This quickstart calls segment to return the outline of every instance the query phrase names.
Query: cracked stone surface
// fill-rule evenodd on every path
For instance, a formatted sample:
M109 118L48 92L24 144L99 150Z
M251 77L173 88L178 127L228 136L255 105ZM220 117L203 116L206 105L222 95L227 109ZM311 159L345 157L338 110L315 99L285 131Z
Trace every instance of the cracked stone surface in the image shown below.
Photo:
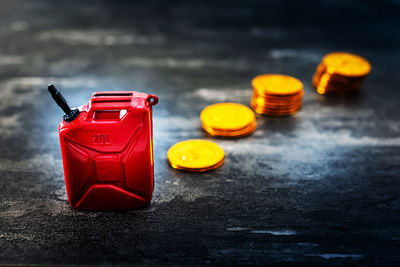
M400 261L400 75L400 16L400 2L396 0L376 1L197 1L48 1L4 1L0 4L0 264L187 265L283 264L374 265L398 265ZM48 83L55 83L73 107L87 102L94 91L117 90L134 90L157 94L161 101L154 107L155 187L152 203L144 209L115 212L84 212L72 210L67 202L57 128L63 114L45 90ZM257 116L258 128L252 136L235 140L210 138L200 128L199 113L206 105L226 101L249 105L251 94L251 78L261 73L281 73L295 76L305 84L304 108L295 116L278 118ZM330 51L347 51L359 54L370 60L373 68L359 95L346 97L325 97L317 95L311 87L311 78L322 56ZM192 138L210 139L222 146L226 154L225 164L215 171L199 174L176 171L167 166L166 152L173 143Z

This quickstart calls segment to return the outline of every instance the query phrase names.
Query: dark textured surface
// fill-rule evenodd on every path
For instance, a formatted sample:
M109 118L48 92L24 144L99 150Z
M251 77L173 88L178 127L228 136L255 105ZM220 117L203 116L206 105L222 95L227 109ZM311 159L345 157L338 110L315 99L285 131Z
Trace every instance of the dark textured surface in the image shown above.
M67 264L171 264L178 265L294 263L395 265L400 263L400 112L399 108L400 26L400 3L396 1L322 1L318 2L280 1L148 1L144 4L116 1L3 1L0 7L0 263ZM49 82L55 83L73 106L84 104L95 90L135 90L158 94L160 102L154 109L154 128L156 185L153 201L147 208L135 211L90 213L70 210L66 197L57 129L62 113L44 90ZM304 108L296 116L281 118L257 117L258 128L253 136L237 140L213 139L226 150L226 163L215 171L202 174L192 174L171 170L166 161L166 151L173 143L190 138L208 138L201 129L198 116L202 108L211 103L229 101L249 104L251 78L258 74L270 72L288 74L300 78L305 86ZM361 95L345 98L319 97L310 86L311 76L324 53L337 50L353 52L369 58L374 71L364 84Z

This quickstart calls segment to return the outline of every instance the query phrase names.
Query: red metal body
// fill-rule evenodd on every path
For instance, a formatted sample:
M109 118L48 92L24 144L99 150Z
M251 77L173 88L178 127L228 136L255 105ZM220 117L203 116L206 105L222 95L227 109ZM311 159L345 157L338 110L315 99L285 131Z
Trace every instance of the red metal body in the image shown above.
M59 133L66 186L69 202L73 208L81 210L101 210L130 209L142 207L150 202L154 186L152 115L152 106L158 102L157 96L131 91L119 91L115 92L97 92L93 94L88 104L81 106L79 116L70 123L62 121L59 126Z

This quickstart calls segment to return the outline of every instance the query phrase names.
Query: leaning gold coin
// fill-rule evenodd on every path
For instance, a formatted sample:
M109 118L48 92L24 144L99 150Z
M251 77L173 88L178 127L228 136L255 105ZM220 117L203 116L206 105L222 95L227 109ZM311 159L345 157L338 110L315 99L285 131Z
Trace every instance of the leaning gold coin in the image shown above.
M180 142L174 145L169 149L167 154L168 160L171 166L176 169L181 169L191 171L207 171L219 167L222 163L224 159L224 152L222 148L218 145L210 141L204 140L195 139L193 140L188 140Z
M326 66L328 73L335 73L340 74L345 76L354 77L365 76L369 74L371 70L371 66L369 62L365 59L357 55L352 54L343 52L336 52L334 53L330 53L325 56L322 61Z
M303 85L301 81L293 77L285 75L277 74L266 74L257 76L252 80L252 84L253 88L258 94L263 95L291 95L301 93L303 90Z
M220 130L237 130L242 129L253 123L255 120L255 116L252 110L246 106L240 104L234 103L219 103L208 106L201 111L200 117L202 124L209 128ZM205 130L207 129L203 127Z

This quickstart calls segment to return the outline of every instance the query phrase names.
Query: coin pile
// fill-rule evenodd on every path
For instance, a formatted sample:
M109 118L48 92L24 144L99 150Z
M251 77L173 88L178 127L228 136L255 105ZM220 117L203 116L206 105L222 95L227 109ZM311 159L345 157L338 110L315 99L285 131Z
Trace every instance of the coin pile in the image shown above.
M215 169L222 165L224 161L224 152L222 148L216 144L210 141L204 140L195 139L193 140L188 140L180 142L174 145L169 149L167 154L168 160L170 164L174 169L178 169L193 172L203 172Z
M254 132L257 125L255 117L253 111L249 108L243 105L235 103L219 103L208 106L201 111L200 117L202 124L202 128L208 133L212 136L233 137L238 137L248 135Z
M367 77L371 70L371 65L367 60L359 56L353 54L340 52L336 52L334 53L330 53L324 56L321 62L317 68L312 81L314 87L319 94L344 93L357 91L361 86L363 80Z
M302 105L302 100L304 92L303 89L303 84L296 78L289 76L277 74L264 74L256 77L252 80L253 92L251 103L251 107L258 113L273 116L285 116L294 114L299 111Z

